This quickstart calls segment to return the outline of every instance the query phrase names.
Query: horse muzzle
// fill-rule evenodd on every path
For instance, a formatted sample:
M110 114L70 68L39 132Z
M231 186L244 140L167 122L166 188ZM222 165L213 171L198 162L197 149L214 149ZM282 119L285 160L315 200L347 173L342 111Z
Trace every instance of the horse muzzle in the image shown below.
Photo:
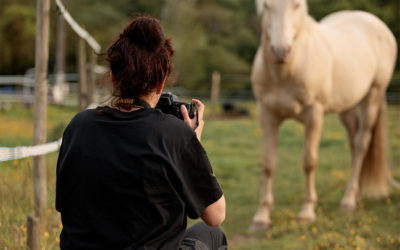
M274 58L277 63L285 63L287 60L291 52L291 46L287 45L288 46L275 46L271 45L270 48L272 54Z

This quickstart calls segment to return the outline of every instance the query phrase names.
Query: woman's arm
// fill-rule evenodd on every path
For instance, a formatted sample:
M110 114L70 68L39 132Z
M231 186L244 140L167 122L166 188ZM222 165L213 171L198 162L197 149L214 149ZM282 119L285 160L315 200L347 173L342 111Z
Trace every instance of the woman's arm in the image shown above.
M201 217L204 222L211 226L220 226L225 219L226 211L226 204L224 194L217 201L205 208L205 209ZM197 111L196 116L192 119L190 119L186 108L183 104L181 107L181 109L184 120L191 128L193 128L199 141L201 140L202 131L204 126L203 116L204 112L204 104L200 100L192 99L193 103L195 103L197 107Z
M210 226L220 226L225 219L226 213L226 207L225 198L223 194L220 199L215 202L207 207L205 209L201 217L204 222Z

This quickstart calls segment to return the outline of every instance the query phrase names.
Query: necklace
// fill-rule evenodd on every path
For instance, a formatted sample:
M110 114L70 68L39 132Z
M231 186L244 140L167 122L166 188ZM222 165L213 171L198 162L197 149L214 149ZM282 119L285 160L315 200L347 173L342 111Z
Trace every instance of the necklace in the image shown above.
M117 106L118 105L126 105L135 108L143 109L146 108L151 108L151 106L146 102L138 98L121 98L116 101Z

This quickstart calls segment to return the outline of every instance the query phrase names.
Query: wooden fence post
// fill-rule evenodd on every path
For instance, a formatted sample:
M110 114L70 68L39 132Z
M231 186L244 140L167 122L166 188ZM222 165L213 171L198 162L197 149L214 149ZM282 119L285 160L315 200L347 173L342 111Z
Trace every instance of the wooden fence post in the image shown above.
M35 60L35 84L34 133L33 144L36 145L46 143L47 104L47 93L48 85L47 76L48 72L49 40L49 24L50 0L37 0L36 35ZM35 216L41 219L46 208L47 202L46 171L45 155L34 157L34 171L33 169L34 181L35 209Z
M48 83L47 79L48 69L49 43L49 26L50 4L50 0L37 0L36 23L35 59L35 92L34 115L34 129L33 144L36 145L46 143L47 104ZM34 217L28 217L28 226L32 229L28 232L29 242L31 249L39 249L40 235L40 228L44 228L44 214L47 203L47 191L45 156L42 155L34 157L33 170L34 195L35 207Z
M84 110L88 105L88 94L87 79L86 58L85 40L83 38L79 37L78 47L77 54L78 62L79 84L78 98L79 100L79 110Z
M96 51L90 50L90 79L88 87L88 100L89 104L91 104L95 101L96 79L96 71L95 73L96 60L97 58L95 52Z
M212 84L211 88L210 105L211 115L213 118L216 114L217 107L218 103L220 89L220 85L221 77L220 72L216 71L215 70L212 74Z
M40 248L40 237L37 236L41 234L40 233L39 219L33 215L29 215L27 218L27 243L28 247L32 250L39 250Z

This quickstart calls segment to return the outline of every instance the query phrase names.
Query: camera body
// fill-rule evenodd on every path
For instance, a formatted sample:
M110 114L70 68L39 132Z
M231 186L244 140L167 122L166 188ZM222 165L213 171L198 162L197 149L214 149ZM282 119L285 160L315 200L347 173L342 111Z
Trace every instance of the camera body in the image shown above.
M166 93L162 93L160 97L160 99L156 106L156 109L160 109L163 113L168 114L174 115L178 118L183 120L183 117L181 111L181 105L185 106L191 119L194 118L196 109L196 105L192 102L190 103L180 102L177 96L171 93L172 92L168 92Z

